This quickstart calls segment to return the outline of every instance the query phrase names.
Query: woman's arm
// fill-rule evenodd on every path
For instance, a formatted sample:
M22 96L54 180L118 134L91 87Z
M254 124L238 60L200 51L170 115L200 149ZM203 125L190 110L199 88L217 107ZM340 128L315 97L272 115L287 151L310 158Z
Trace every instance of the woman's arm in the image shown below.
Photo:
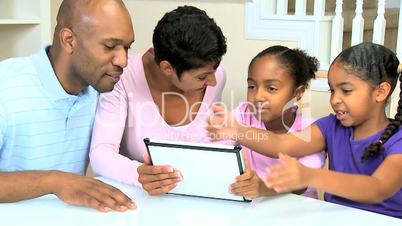
M89 156L92 169L95 173L126 183L139 185L137 169L142 163L138 161L132 160L120 154L119 151L120 145L125 128L128 109L128 99L122 80L116 84L113 91L109 93L101 95L98 103L92 136L90 152Z
M164 194L174 188L181 179L181 173L173 170L171 166L152 166L149 161L143 163L136 160L132 160L119 153L121 143L126 124L126 119L130 108L126 90L124 88L124 80L122 80L116 84L113 91L109 94L101 95L98 106L93 131L90 154L91 165L95 173L105 176L124 183L142 186L149 194L154 195ZM136 139L135 136L129 139ZM125 76L131 76L128 74Z

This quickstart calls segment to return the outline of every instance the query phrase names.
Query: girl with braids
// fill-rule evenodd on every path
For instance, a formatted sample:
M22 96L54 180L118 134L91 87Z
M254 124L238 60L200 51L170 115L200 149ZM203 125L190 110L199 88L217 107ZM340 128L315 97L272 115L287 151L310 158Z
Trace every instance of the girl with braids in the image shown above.
M336 203L396 217L402 219L402 131L400 127L402 119L402 107L401 94L395 119L388 119L385 112L386 104L400 77L399 62L394 53L383 46L371 43L363 43L342 51L333 62L328 73L328 80L331 91L331 105L335 113L320 119L303 131L295 133L279 134L259 130L237 122L233 116L220 106L214 106L214 114L210 119L208 129L212 139L221 139L225 137L231 137L241 144L267 156L280 159L282 163L267 167L268 174L264 181L266 185L278 192L292 191L308 186L325 191L325 200ZM292 157L298 157L318 152L323 149L327 151L329 162L329 170L315 169L304 166ZM250 138L252 134L260 134L265 133L266 139L256 142Z
M282 46L273 46L264 50L254 57L249 66L247 82L248 86L247 93L247 101L240 103L238 107L234 109L235 116L241 123L258 128L265 129L279 133L286 133L289 131L299 131L313 122L313 120L305 115L298 107L297 103L301 98L310 80L315 77L318 65L318 59L308 56L304 51L297 49L292 49ZM278 160L260 154L244 147L243 151L247 160L248 166L245 173L237 177L234 182L230 187L230 192L236 195L253 198L278 194L277 192L266 187L262 179L266 176L266 167L273 164L278 163ZM309 167L318 168L322 168L324 164L325 152L321 152L297 159L303 164ZM316 190L312 188L303 188L295 192L313 198L317 198Z

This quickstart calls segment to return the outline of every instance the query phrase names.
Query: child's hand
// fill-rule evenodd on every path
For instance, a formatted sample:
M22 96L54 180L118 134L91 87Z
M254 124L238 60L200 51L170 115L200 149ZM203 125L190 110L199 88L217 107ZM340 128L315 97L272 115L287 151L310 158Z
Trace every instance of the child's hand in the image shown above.
M250 199L256 198L262 196L264 191L268 189L265 185L263 181L259 178L255 171L252 169L245 150L244 149L241 151L245 167L245 172L241 175L236 177L235 179L235 183L231 184L229 188L230 193L231 193L238 196L242 196L246 197Z
M269 174L266 178L265 183L267 187L273 189L279 193L292 191L307 187L309 183L309 177L310 170L299 162L298 160L287 155L279 153L279 157L282 162L268 167L267 170Z
M238 135L238 129L241 125L230 112L225 109L225 107L217 104L212 105L213 112L209 118L207 123L208 123L207 129L210 139L214 141L219 140L227 140L229 139L236 140Z
M265 186L264 182L260 179L254 170L246 170L246 172L236 178L236 182L230 185L230 193L231 193L238 196L243 196L251 199L256 198L262 196L262 190L263 192Z
M139 175L138 181L141 183L143 188L151 195L159 195L164 194L168 192L177 186L177 183L181 181L182 179L181 173L179 171L175 170L170 166L155 166L151 165L151 162L148 155L144 153L144 163L136 169Z

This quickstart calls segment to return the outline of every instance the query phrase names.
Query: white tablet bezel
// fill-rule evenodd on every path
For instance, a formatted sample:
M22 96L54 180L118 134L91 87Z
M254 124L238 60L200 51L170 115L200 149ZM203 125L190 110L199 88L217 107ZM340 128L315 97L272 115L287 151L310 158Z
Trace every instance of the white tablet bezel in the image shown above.
M153 165L164 165L168 164L181 171L183 175L183 179L169 194L201 197L246 202L251 201L244 197L232 195L229 191L229 185L234 182L236 176L243 174L244 170L243 160L240 146L204 143L199 143L175 141L170 141L155 139L145 138L144 142Z

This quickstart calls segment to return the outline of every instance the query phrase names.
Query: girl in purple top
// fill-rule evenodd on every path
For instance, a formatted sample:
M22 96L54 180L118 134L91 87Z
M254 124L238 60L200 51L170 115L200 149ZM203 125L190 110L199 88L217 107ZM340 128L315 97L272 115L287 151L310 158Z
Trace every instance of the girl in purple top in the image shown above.
M402 123L402 99L398 104L397 113L394 119L388 119L385 112L387 101L396 86L398 79L402 80L398 69L399 61L392 51L380 45L371 43L363 43L342 51L333 62L328 73L328 80L331 91L331 105L335 113L319 120L302 132L290 134L278 134L254 129L240 124L220 106L214 106L215 113L211 118L208 128L211 137L215 139L227 136L236 137L238 142L267 156L280 158L282 163L266 168L270 172L265 181L266 185L279 192L287 191L309 186L325 191L325 200L332 202L358 208L395 217L402 218L402 131L399 127ZM329 170L315 169L304 166L290 156L297 157L317 152L326 148L329 160ZM252 134L266 133L267 138L258 142L241 135L245 133Z
M295 131L299 131L311 124L313 120L305 114L303 114L302 109L298 109L297 104L301 99L310 79L315 77L315 72L317 71L318 61L316 58L308 56L305 52L298 49L292 49L282 46L273 46L264 50L254 57L249 66L247 82L248 83L247 102L242 102L238 107L234 109L234 115L239 122L257 128L269 130L280 134ZM262 179L266 177L267 173L265 169L268 166L277 163L279 160L262 155L243 146L243 151L250 167L244 174L236 178L236 182L230 186L230 190L233 194L253 198L278 194L274 190L266 187ZM309 167L316 168L322 168L324 164L325 152L321 152L306 156L298 159L301 163ZM317 194L314 188L303 189L295 192L313 198L317 198Z

